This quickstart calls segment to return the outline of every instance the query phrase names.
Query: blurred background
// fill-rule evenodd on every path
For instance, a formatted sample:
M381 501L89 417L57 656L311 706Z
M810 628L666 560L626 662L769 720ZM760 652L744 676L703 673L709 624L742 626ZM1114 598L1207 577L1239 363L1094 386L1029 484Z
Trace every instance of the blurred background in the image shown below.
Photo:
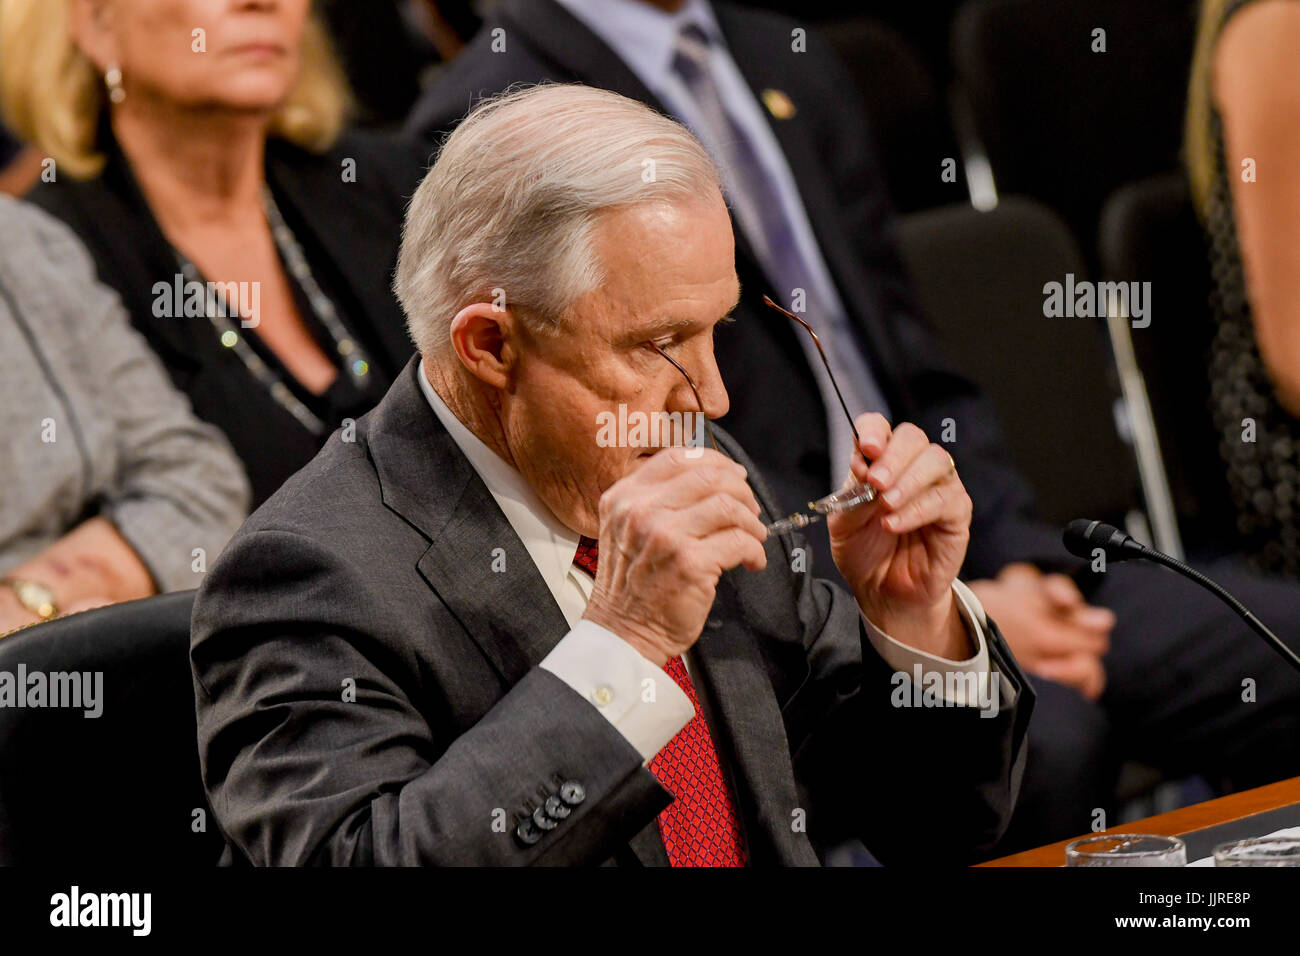
M891 201L901 217L898 236L921 303L956 364L984 388L1001 414L1015 463L1033 482L1044 516L1057 523L1081 513L1114 520L1175 551L1219 550L1234 533L1227 478L1217 456L1205 360L1212 333L1209 261L1182 170L1183 132L1199 5L1193 0L926 0L916 3L754 0L736 5L776 11L823 34L843 60L863 105ZM490 0L322 0L318 3L353 91L355 125L383 132L399 132L423 90L435 82L498 5ZM1068 274L1086 278L1150 281L1163 319L1131 339L1097 321L1042 322L1040 278ZM1 134L0 188L21 196L40 174L38 153ZM1094 49L1097 29L1104 31L1103 52ZM971 218L969 209L996 215Z
M1110 521L1164 551L1202 563L1230 558L1269 578L1262 618L1297 606L1300 575L1300 399L1300 338L1295 338L1298 271L1279 267L1273 251L1300 248L1296 218L1276 217L1249 234L1261 283L1252 298L1271 307L1251 316L1229 191L1237 166L1211 102L1263 103L1250 85L1210 93L1210 61L1225 23L1245 7L1300 7L1294 0L752 0L714 6L752 10L751 32L803 27L827 41L841 63L824 71L843 87L843 101L815 108L852 127L838 142L869 144L873 178L884 185L878 224L896 248L918 310L952 364L991 400L1012 466L1031 484L1043 528L1083 516ZM412 123L422 104L449 99L457 119L472 103L460 85L466 57L489 57L483 36L503 10L530 10L524 0L319 0L313 6L333 45L351 96L341 156L365 155L388 172L384 195L311 191L338 169L283 152L266 176L312 267L296 284L317 280L370 355L369 379L320 394L293 390L309 413L290 420L278 406L231 415L211 397L216 382L240 397L259 393L227 354L206 342L228 364L204 379L166 326L153 329L132 295L173 270L171 257L118 266L125 242L96 228L116 185L107 173L92 199L77 186L41 190L46 152L0 126L0 192L37 198L92 245L101 281L117 286L138 325L201 417L223 430L252 478L252 508L312 455L343 415L364 413L409 355L409 341L387 287L403 208L442 127ZM1070 775L1102 781L1103 797L1080 795L1070 815L1016 835L1005 851L1082 830L1080 814L1104 801L1122 820L1171 809L1254 781L1194 760L1197 722L1258 748L1241 759L1267 776L1268 729L1243 731L1217 719L1236 703L1213 679L1220 619L1196 634L1186 621L1168 626L1170 653L1195 645L1200 658L1159 657L1170 688L1204 680L1177 712L1153 689L1146 712L1116 691L1105 716L1140 730L1113 787L1063 731L1085 722L1064 710L1048 736L1060 742L1062 771L1043 775L1066 792ZM1142 323L1120 313L1053 318L1045 313L1045 282L1142 282L1150 291ZM42 764L46 724L10 762L28 779L50 779L81 761ZM177 714L191 704L182 647L171 632L165 667ZM1260 193L1263 206L1294 210L1300 172L1284 169ZM317 297L298 295L297 305L318 344L339 339L318 312ZM1266 98L1272 129L1300 128L1300 101ZM192 725L178 724L170 758L150 763L194 763ZM47 790L34 790L12 817L56 814ZM141 250L158 239L151 215L167 221L167 208L141 209ZM761 100L773 117L800 107L771 87ZM1183 747L1174 758L1152 767L1168 736L1181 729ZM11 33L3 11L36 8L29 0L0 0L0 37ZM87 759L112 744L76 730ZM1127 672L1130 690L1146 684L1151 667L1132 663ZM90 75L105 113L112 85L101 72ZM188 603L169 609L171 631L188 626ZM1149 619L1121 604L1142 640ZM1244 417L1260 425L1258 440L1239 436ZM194 805L158 790L153 804ZM147 734L155 718L139 709L139 732ZM15 756L21 743L0 738L0 751ZM820 188L820 169L808 175L810 197ZM131 155L138 172L157 158ZM1060 797L1044 786L1044 807ZM982 577L1002 567L990 557ZM172 782L188 794L194 779ZM831 196L848 206L861 197Z

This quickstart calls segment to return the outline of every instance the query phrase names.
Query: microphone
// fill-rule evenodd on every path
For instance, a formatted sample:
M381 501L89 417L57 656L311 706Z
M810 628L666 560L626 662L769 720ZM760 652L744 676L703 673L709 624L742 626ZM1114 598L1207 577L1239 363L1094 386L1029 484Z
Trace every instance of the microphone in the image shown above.
M1257 633L1267 641L1291 666L1300 672L1300 657L1284 643L1238 600L1205 575L1176 558L1142 544L1112 525L1097 521L1077 519L1070 522L1063 531L1063 543L1070 553L1089 561L1099 548L1108 562L1118 562L1131 559L1143 559L1160 564L1190 579L1208 590L1223 601Z

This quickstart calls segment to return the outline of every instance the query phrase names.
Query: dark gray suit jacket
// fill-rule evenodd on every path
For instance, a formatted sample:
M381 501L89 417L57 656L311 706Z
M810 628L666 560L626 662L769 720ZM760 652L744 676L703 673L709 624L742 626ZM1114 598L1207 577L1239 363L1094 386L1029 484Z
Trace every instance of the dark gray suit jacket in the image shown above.
M335 433L320 454L252 516L209 572L194 608L192 649L202 770L215 816L238 861L266 864L667 864L654 818L672 800L633 748L593 705L538 663L569 629L529 555L486 488L420 394L414 359L376 409L357 422L354 442ZM991 662L1017 688L1017 703L989 719L973 708L891 707L891 671L868 644L855 601L843 591L792 568L794 539L769 540L767 570L727 572L694 654L705 711L733 786L752 864L817 865L826 845L856 835L882 860L964 862L996 841L1008 822L1021 775L1032 692L994 627L989 643ZM530 847L518 840L515 825L570 780L586 794L569 815ZM727 453L748 464L732 441L719 433Z

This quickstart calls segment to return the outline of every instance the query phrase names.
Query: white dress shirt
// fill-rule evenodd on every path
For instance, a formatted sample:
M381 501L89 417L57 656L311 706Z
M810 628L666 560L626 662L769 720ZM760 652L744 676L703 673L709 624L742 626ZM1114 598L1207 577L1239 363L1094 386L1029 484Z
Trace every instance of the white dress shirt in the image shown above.
M574 565L580 535L561 524L514 467L503 460L454 415L428 381L422 360L418 368L419 385L431 408L485 484L529 554L571 629L539 663L599 709L647 762L695 716L691 701L668 674L611 631L582 618L595 584L590 575ZM977 598L962 582L953 581L959 610L978 649L967 661L951 661L904 645L883 632L863 616L871 645L894 670L911 676L917 664L926 672L990 674L985 613ZM1003 702L1010 704L1014 697L1009 682L999 676ZM693 677L689 651L683 657L689 677ZM962 682L945 680L944 686L962 690Z

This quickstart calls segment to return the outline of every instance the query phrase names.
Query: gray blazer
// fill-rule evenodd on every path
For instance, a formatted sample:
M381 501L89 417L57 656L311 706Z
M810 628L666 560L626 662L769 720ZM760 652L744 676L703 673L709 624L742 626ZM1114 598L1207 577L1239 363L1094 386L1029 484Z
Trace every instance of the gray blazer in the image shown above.
M99 514L110 519L147 567L160 591L197 587L207 563L213 561L247 512L249 493L243 470L220 431L195 419L187 399L175 389L147 342L133 329L116 293L98 282L88 253L66 226L32 206L0 196L0 353L5 363L0 379L0 437L5 451L0 466L0 574L34 556L82 521Z
M217 821L233 847L231 861L261 864L668 864L654 818L672 800L633 748L593 705L537 664L568 630L560 610L496 502L420 394L414 358L377 408L357 422L354 442L334 434L320 454L252 516L211 571L195 602L191 645L203 777ZM853 598L827 583L791 570L793 541L769 540L767 570L724 574L714 610L695 648L705 712L737 798L752 864L817 865L826 846L856 835L883 860L964 862L996 841L1009 819L1022 772L1032 692L993 625L990 660L1017 690L1017 703L989 719L974 709L891 707L891 671L869 645ZM571 798L572 811L532 844L516 834L516 825L553 795ZM732 441L719 431L726 452L749 465Z

